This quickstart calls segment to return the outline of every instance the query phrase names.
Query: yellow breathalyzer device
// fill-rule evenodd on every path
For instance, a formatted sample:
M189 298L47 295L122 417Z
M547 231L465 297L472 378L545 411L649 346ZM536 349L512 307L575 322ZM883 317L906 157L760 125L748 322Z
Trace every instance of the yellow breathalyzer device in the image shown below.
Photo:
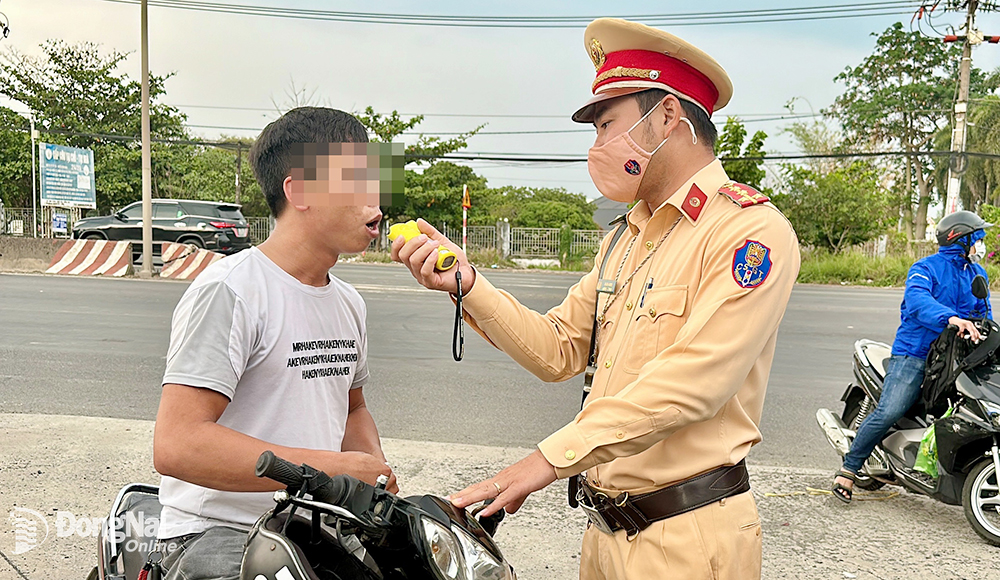
M394 224L390 227L388 235L390 242L402 235L407 242L421 234L416 222L411 220L407 222ZM437 250L438 254L435 269L443 272L449 270L457 264L457 255L442 245Z

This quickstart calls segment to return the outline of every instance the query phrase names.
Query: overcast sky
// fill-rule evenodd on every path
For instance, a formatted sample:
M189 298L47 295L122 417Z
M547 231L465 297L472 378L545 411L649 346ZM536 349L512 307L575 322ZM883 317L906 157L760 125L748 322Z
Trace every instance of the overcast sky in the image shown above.
M325 22L210 13L150 7L150 67L155 74L174 73L163 100L187 113L192 133L209 139L224 134L253 136L276 115L271 101L286 102L291 81L307 87L319 103L350 111L370 105L380 112L422 113L428 116L419 128L427 133L457 132L488 122L485 131L545 131L586 129L577 133L475 136L469 143L469 152L585 155L593 140L592 127L572 123L568 116L588 98L595 71L583 47L583 29L482 29ZM730 104L713 117L721 125L729 114L743 117L750 131L763 128L769 135L767 150L789 152L793 147L779 132L789 121L756 121L785 113L784 104L797 97L796 112L818 111L830 104L842 88L832 79L847 66L857 65L873 48L872 32L880 32L897 20L909 26L910 16L883 16L807 22L673 27L668 29L714 56L731 75L736 92ZM36 55L44 39L97 42L109 49L133 52L123 67L129 75L139 78L139 7L100 0L0 0L0 9L10 20L11 36L0 44ZM618 16L604 3L589 1L561 2L455 2L275 0L217 0L232 3L362 12L508 16ZM568 165L470 162L492 185L557 186L596 197L585 163ZM627 3L627 14L654 14L741 10L857 3L864 0L725 0L693 2L653 2L637 0ZM1000 66L1000 45L985 44L974 51L975 65L989 69ZM978 25L987 35L1000 33L1000 15L981 15ZM935 19L940 24L962 22L962 16L952 13ZM547 115L541 118L498 117L494 115Z

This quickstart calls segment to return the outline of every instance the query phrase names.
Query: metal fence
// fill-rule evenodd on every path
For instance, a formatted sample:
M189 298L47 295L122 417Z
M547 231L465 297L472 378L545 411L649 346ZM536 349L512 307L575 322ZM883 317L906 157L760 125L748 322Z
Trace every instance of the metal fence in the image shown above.
M521 258L558 258L560 254L560 228L510 228L510 256Z
M53 238L67 238L71 236L73 224L81 218L81 210L49 207L37 208L37 226L34 226L39 237ZM34 235L33 227L36 217L36 210L29 208L3 208L0 218L0 235L31 237ZM66 232L53 232L53 218L56 213L66 217Z
M606 232L602 230L573 230L573 238L570 250L571 254L575 256L585 256L592 257L596 255L600 247L600 244Z
M271 229L271 217L246 217L249 229L249 236L252 243L256 245L261 243L266 240L270 233Z
M921 259L937 252L938 247L935 241L911 241L904 244L890 243L886 235L852 247L847 251L863 255L869 258L879 258L889 256L903 256L915 259Z
M500 236L500 228L497 226L469 226L467 229L467 245L466 249L469 251L497 249ZM462 231L461 227L452 227L445 225L441 231L447 237L460 246L462 241Z

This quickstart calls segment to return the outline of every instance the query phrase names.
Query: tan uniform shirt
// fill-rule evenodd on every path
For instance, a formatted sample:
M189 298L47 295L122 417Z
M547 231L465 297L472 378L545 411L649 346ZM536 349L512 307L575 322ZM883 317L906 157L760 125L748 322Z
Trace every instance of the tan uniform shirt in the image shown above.
M702 169L654 212L642 200L627 214L628 229L612 250L604 278L611 279L622 265L617 285L624 290L611 304L601 325L593 389L577 418L537 445L561 478L587 471L590 483L610 490L644 493L742 459L761 438L758 428L779 325L799 269L799 250L794 230L782 214L768 203L743 208L718 192L729 180L717 159ZM544 381L564 381L584 371L594 319L598 272L596 267L569 290L566 300L543 315L526 308L480 275L463 301L469 323L488 340ZM676 221L676 228L627 285L625 281ZM608 249L611 235L606 237L594 262L599 265ZM612 295L601 294L598 305L601 312Z

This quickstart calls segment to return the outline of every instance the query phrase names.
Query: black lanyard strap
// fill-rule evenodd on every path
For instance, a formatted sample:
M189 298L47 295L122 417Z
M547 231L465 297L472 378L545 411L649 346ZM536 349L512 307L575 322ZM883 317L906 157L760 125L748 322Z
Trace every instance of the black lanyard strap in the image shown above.
M454 361L459 362L464 358L464 331L463 308L462 302L463 296L462 279L460 269L456 269L455 277L457 286L456 303L456 311L453 335L453 343L452 347Z

